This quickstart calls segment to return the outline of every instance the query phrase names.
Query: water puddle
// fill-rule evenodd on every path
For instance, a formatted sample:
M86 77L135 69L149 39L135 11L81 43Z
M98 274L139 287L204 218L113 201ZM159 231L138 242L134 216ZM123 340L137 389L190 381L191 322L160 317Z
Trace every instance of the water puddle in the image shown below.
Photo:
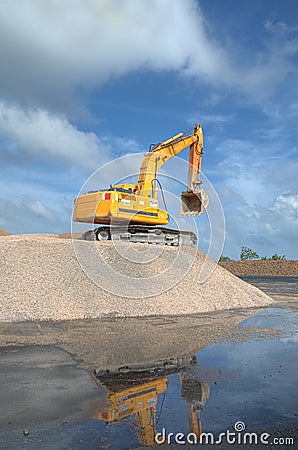
M297 392L295 379L297 374L297 313L290 309L269 308L241 322L242 327L256 329L275 329L284 332L279 338L260 339L258 333L254 338L244 342L231 342L210 344L195 354L171 358L161 359L143 364L129 364L113 369L97 366L95 379L102 394L88 403L88 409L83 412L84 420L70 420L66 418L64 422L54 426L49 423L45 425L31 427L29 436L25 437L18 429L4 436L9 442L9 448L48 449L96 449L100 448L117 449L128 449L155 445L156 432L160 440L169 433L198 436L203 432L212 433L216 436L228 429L233 430L234 424L242 423L246 430L254 431L261 430L265 432L275 426L295 422L297 418Z

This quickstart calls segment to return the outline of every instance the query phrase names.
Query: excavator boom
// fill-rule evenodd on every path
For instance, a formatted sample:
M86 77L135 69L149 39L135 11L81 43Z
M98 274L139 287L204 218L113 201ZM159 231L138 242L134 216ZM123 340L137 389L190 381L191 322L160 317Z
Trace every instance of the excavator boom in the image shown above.
M157 200L157 189L153 189L153 182L156 179L158 171L165 163L185 149L190 146L189 155L188 174L187 187L187 191L181 194L182 204L180 214L181 216L190 215L201 215L208 206L208 198L206 193L200 189L201 182L198 178L201 172L201 167L203 151L203 133L201 125L197 124L191 134L186 134L180 133L168 140L157 145L149 152L144 157L141 165L138 183L138 191L145 195L153 191L153 197Z

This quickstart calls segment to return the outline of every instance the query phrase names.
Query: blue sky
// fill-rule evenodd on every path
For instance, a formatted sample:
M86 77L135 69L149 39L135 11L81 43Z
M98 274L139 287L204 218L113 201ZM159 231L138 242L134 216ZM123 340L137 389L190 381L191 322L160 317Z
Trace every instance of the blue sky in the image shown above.
M298 90L297 77L298 29L298 9L296 0L273 1L215 0L78 0L74 1L1 0L0 5L0 165L1 179L0 202L0 227L14 233L47 232L53 233L69 231L73 199L87 178L102 164L129 153L145 152L150 144L166 139L180 131L188 130L197 122L202 124L205 136L203 171L216 190L223 206L226 222L226 239L223 253L238 259L241 245L248 245L261 255L284 254L289 258L297 258L297 147ZM208 249L209 229L207 215L197 220L202 251ZM186 151L181 156L187 158Z

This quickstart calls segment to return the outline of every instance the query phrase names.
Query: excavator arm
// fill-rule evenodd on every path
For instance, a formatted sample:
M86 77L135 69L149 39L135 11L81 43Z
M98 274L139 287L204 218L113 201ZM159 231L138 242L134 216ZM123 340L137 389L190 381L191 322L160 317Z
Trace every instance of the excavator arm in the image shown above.
M197 124L191 134L186 134L180 133L168 140L157 145L144 156L140 169L138 181L138 192L140 195L151 196L157 200L158 188L153 184L157 177L158 171L165 163L189 146L189 161L188 172L187 191L181 194L182 204L181 215L201 215L208 205L208 198L204 191L200 189L201 182L198 177L201 171L201 165L203 150L203 133L201 125Z

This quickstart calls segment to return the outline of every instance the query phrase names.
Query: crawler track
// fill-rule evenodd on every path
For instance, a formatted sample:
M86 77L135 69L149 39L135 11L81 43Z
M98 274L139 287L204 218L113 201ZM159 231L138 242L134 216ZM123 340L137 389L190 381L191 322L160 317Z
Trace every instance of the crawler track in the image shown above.
M183 245L184 246L197 246L197 238L196 234L190 231L182 231L175 229L171 229L163 227L151 227L140 225L129 225L127 226L115 226L111 227L107 226L102 226L84 233L82 237L83 240L99 240L97 241L106 240L120 240L129 242L159 244L177 246Z

